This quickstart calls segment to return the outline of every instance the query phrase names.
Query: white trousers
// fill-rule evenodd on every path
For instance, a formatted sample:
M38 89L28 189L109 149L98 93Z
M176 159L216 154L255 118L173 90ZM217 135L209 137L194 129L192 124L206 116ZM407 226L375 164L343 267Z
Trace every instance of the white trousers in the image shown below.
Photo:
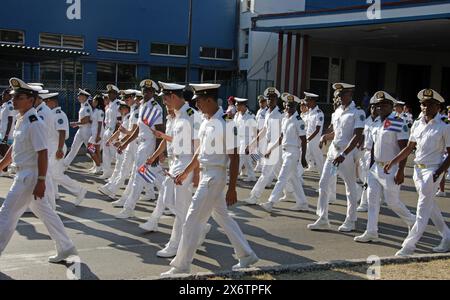
M436 182L433 181L433 175L439 166L435 166L425 169L421 169L416 166L414 170L414 174L413 178L417 191L419 195L416 215L416 221L408 236L403 243L403 248L415 250L417 242L420 240L428 224L430 218L442 237L445 238L450 238L450 229L446 224L439 207L436 202L436 191L438 190L442 176L442 174Z
M379 215L381 194L383 194L390 209L394 211L408 226L412 226L415 222L415 218L400 199L400 186L394 183L394 178L398 168L396 165L390 172L390 174L385 174L383 167L376 163L375 162L368 175L368 212L367 233L378 233L378 219Z
M242 171L243 167L245 167L245 171L248 178L255 178L256 176L254 171L254 167L250 155L241 154L240 157L240 161L239 170Z
M279 174L281 167L282 161L281 152L279 148L278 148L272 152L270 159L262 158L263 162L262 170L261 175L253 188L251 192L252 197L260 198L265 189L274 179Z
M121 168L118 175L115 177L116 178L105 185L106 189L107 188L115 194L116 194L118 189L122 186L127 178L131 178L133 168L135 161L137 146L136 142L132 142L127 148L123 156L123 160Z
M269 202L275 204L279 202L282 196L283 192L289 182L293 188L293 192L297 205L308 205L307 200L303 188L302 184L303 184L302 176L298 176L300 172L299 167L300 150L290 150L288 151L283 151L282 158L282 164L281 169L278 176L278 179L272 192L269 198Z
M89 142L90 134L86 134L85 130L84 130L80 128L77 132L75 136L72 144L71 149L67 156L65 157L64 161L64 165L66 166L70 166L80 149L83 144L87 147Z
M58 186L62 186L66 189L72 194L77 195L83 190L80 184L65 174L65 168L63 159L59 160L56 159L56 151L53 153L51 153L51 158L49 161L49 173L54 183L55 189L55 193L59 192L58 191ZM66 152L66 148L64 146L64 152Z
M347 208L346 221L356 222L357 218L357 213L356 213L358 198L356 178L356 168L353 153L347 155L347 156L343 163L340 164L338 168L338 173L345 183L347 199ZM319 182L319 195L317 212L320 218L328 220L329 199L331 196L333 183L336 183L337 175L333 173L333 164L331 159L327 159Z
M110 129L107 129L104 134L102 140L103 144L102 146L103 150L102 155L102 166L104 174L111 174L112 172L112 163L116 154L117 154L116 148L112 145L108 146L106 146L106 141L111 137L114 132Z
M125 203L124 208L134 210L137 202L138 201L146 183L144 179L140 176L136 170L135 171L132 178L131 177L132 185L131 191ZM135 162L136 169L145 164L150 155L154 153L154 148L144 143L140 143L138 149ZM150 169L156 177L154 183L154 184L160 192L162 189L162 183L165 179L161 172L162 170L160 166L156 167L151 167Z
M371 160L371 151L370 151L365 150L363 154L362 158L357 162L359 166L359 176L361 180L364 184L368 184L368 179ZM360 206L367 206L368 204L368 188L365 189L367 190L363 190L360 202Z
M245 237L236 221L230 216L226 204L224 191L226 184L226 170L219 168L213 168L202 171L200 182L188 211L176 257L171 261L170 266L182 269L189 269L193 259L203 229L211 214L213 218L224 231L232 245L238 258L242 258L251 255L253 252Z
M43 222L55 244L58 252L63 252L75 246L65 231L63 223L55 211L51 207L49 203L44 199L34 200L32 193L37 181L38 173L37 169L27 169L18 171L15 177L12 185L0 210L0 254L3 252L11 238L17 226L19 219L23 214L29 205L33 213Z
M320 142L320 137L317 137L308 143L307 151L308 163L310 162L314 165L316 169L319 174L320 175L323 169L324 163L324 156L322 150L319 146Z

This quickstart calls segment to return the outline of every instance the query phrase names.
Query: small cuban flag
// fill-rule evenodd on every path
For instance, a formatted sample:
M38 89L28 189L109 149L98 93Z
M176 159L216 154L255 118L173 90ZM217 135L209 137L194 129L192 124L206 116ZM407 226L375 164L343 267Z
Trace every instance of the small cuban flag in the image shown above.
M96 153L96 148L94 144L90 143L89 142L87 149L89 153L94 154Z
M148 183L154 183L155 179L155 175L150 171L149 167L145 164L138 169L138 171L139 175Z
M161 114L160 110L154 107L152 108L146 107L143 112L142 117L142 119L143 123L150 127L154 127L153 126L158 119L160 118Z
M250 156L252 160L256 163L261 159L261 156L258 154L251 154Z
M402 118L397 119L393 117L388 117L385 121L384 126L384 130L396 132L402 132L402 131L404 124L403 119L400 119Z

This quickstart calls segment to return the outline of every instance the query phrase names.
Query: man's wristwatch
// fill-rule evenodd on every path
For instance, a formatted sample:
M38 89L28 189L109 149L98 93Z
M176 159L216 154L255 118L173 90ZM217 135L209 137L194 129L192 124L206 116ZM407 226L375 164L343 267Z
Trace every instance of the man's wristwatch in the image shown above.
M340 152L340 156L344 157L345 159L346 157L346 155L343 151L341 154Z
M46 176L39 176L38 179L40 181L45 181L46 180Z

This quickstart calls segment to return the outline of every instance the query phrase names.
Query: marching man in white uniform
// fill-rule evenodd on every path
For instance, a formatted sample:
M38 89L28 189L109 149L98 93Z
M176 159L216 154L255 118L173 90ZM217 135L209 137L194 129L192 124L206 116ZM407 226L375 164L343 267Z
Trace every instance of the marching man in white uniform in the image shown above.
M266 211L271 212L274 205L280 201L287 184L291 183L296 201L296 205L290 210L301 211L309 211L309 206L306 199L302 185L303 181L299 174L303 174L303 168L307 167L306 154L307 144L306 137L305 124L296 110L298 105L301 101L298 97L288 94L283 94L282 99L286 104L286 108L287 112L282 121L282 132L279 141L269 145L265 156L270 157L272 151L282 145L282 165L279 173L277 182L267 203L260 204ZM301 170L299 173L299 159L301 162Z
M90 136L91 138L91 121L92 109L88 102L88 98L92 95L83 89L79 89L78 100L80 103L79 118L78 122L73 122L69 125L74 128L79 128L74 138L70 151L64 160L64 166L69 167L83 144L88 147Z
M0 254L4 251L14 232L20 217L29 206L33 212L45 225L56 245L57 255L48 258L50 263L58 263L77 253L75 246L66 233L62 222L59 217L44 198L46 187L46 181L48 161L47 130L44 124L39 118L36 110L33 106L38 94L36 88L29 85L17 78L10 78L10 84L14 90L14 107L19 113L14 135L14 143L0 163L1 170L13 162L17 165L17 172L12 185L0 210Z
M107 87L107 94L110 101L106 109L105 114L105 131L102 140L104 144L103 146L102 161L103 175L99 178L104 179L108 179L112 174L112 163L115 159L115 156L117 152L113 145L106 146L106 142L118 128L120 118L119 109L119 100L118 98L120 91L115 85L109 84Z
M414 122L412 127L408 146L402 151L390 162L383 168L387 174L400 162L407 159L410 154L416 149L415 155L414 180L419 197L418 200L416 222L403 243L401 250L396 253L397 256L408 256L413 255L417 244L424 232L428 224L430 218L442 237L441 244L437 247L433 248L433 252L445 253L450 251L450 230L446 224L441 212L436 202L436 194L441 180L445 172L450 166L450 155L444 160L442 154L446 152L450 154L450 126L446 124L441 120L439 112L441 104L445 102L441 95L437 92L431 89L426 89L419 92L418 97L420 101L423 114L421 118Z
M183 91L185 87L182 85L159 82L161 92L164 102L169 108L173 108L175 115L171 125L172 134L173 160L169 170L169 174L174 177L183 172L188 166L192 160L196 148L198 144L198 130L200 129L201 119L200 115L186 103L183 97ZM190 173L181 184L175 185L173 193L174 202L173 207L175 214L175 218L170 239L165 248L157 252L157 256L165 258L170 258L175 257L179 246L187 214L192 201L192 195L190 188L193 178L193 173ZM204 224L200 236L199 243L203 243L205 236L212 226ZM154 155L148 163L152 163L159 157ZM161 198L157 201L163 201Z
M319 146L323 130L324 122L324 115L320 108L317 106L317 102L318 95L306 92L305 93L305 99L307 103L309 110L307 118L308 118L308 125L306 128L306 133L308 145L307 150L307 157L309 157L313 163L317 171L320 175L323 169L324 161L323 153Z
M67 116L58 105L58 93L50 93L42 96L43 99L53 114L52 123L48 131L48 141L49 165L48 176L54 185L56 195L58 192L58 186L60 185L76 196L75 206L79 206L84 199L87 192L87 190L81 186L78 182L65 175L64 156L66 154L67 148L65 142L69 137L69 124ZM54 209L55 207L55 203L51 203Z
M245 168L246 176L242 181L249 182L256 182L256 177L253 166L251 157L245 153L246 146L256 137L257 125L255 117L249 110L247 106L248 99L240 98L235 97L237 112L234 118L234 121L238 129L240 162L240 166L239 170L242 171L243 166Z
M394 167L389 174L384 174L384 168L385 164L393 159L400 151L406 147L409 135L409 129L406 122L392 113L393 106L396 101L393 97L384 91L380 91L375 94L373 104L377 112L378 117L373 122L366 132L364 148L368 151L373 153L373 157L367 160L375 162L370 168L367 179L368 187L368 216L367 229L363 235L355 237L354 241L361 242L374 242L378 240L378 218L380 207L380 202L381 194L390 208L411 228L415 221L415 217L400 200L400 189L401 185L404 181L404 169L406 164L406 160L401 161L400 164Z
M2 99L4 102L0 108L0 156L5 155L7 151L13 142L13 136L17 113L14 109L13 104L10 93L12 91L9 89L3 90ZM6 169L4 170L0 170L0 176L7 175Z
M264 135L266 137L267 145L272 145L279 142L279 139L281 135L281 130L282 120L284 116L284 112L277 106L279 97L281 96L278 90L272 87L267 89L264 94L269 100L269 107L266 116L264 128L260 132L258 136L247 146L246 154L250 154L254 144L261 140ZM263 162L262 173L252 190L249 198L244 200L247 204L254 205L258 203L266 186L268 186L279 173L281 166L281 149L278 148L273 150L269 158L263 158Z
M356 178L356 167L354 157L355 149L358 143L361 140L364 127L365 115L363 111L356 109L355 104L352 100L354 85L342 83L337 83L332 86L338 93L341 100L341 106L336 110L333 124L333 132L324 136L325 139L332 140L319 184L318 214L319 218L315 223L308 225L309 230L330 230L330 226L328 218L329 197L332 190L332 184L336 179L338 171L345 183L347 194L347 215L344 223L337 229L342 232L350 232L355 230L355 224L357 219L357 215L356 211L358 202L358 196Z
M143 80L140 85L144 96L144 103L140 106L138 126L132 135L121 145L117 148L119 153L123 152L128 146L132 142L137 138L139 143L136 156L135 167L137 169L146 164L147 160L157 147L157 140L152 130L164 131L163 118L163 114L162 109L158 102L153 98L155 93L159 88L157 84L151 80ZM132 181L132 187L131 192L124 204L123 210L116 215L115 218L125 219L133 217L136 204L144 188L145 181L136 171L134 175L130 180ZM156 177L154 181L155 186L160 190L162 189L162 184L164 177L157 175L162 171L160 166L155 167L150 167L151 171ZM155 118L150 126L146 124L149 120L145 119L147 110L149 112L154 112Z
M265 120L268 109L267 104L267 99L264 95L260 95L258 98L259 105L259 109L256 115L256 120L258 128L257 129L257 135L258 137L259 133L264 127ZM267 149L264 149L263 145L267 144L266 143L263 136L258 142L258 147L257 152L260 153L265 153ZM262 161L260 158L257 162L255 169L256 172L261 172L262 168Z
M200 165L201 173L201 180L188 211L176 257L171 262L172 267L168 272L160 274L163 277L183 273L190 273L190 267L204 227L211 215L222 228L232 244L239 262L233 269L245 268L257 262L258 258L250 247L238 225L229 214L227 207L236 204L237 200L236 187L239 164L239 156L236 143L237 131L233 121L227 122L217 104L219 84L201 84L192 86L196 95L192 98L197 101L197 105L206 118L201 125L199 131L200 146L189 165L176 179L176 184L181 184L190 177L196 167ZM228 164L230 168L230 178L227 192L225 197L224 192L226 185Z

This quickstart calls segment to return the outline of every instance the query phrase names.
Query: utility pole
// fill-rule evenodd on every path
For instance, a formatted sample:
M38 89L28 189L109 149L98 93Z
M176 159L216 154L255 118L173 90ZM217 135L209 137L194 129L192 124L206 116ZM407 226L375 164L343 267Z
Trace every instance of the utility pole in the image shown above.
M193 0L189 0L189 12L188 16L189 20L188 29L188 50L187 65L186 70L187 68L187 75L186 80L188 84L190 81L191 65L192 45L192 16L193 4Z

